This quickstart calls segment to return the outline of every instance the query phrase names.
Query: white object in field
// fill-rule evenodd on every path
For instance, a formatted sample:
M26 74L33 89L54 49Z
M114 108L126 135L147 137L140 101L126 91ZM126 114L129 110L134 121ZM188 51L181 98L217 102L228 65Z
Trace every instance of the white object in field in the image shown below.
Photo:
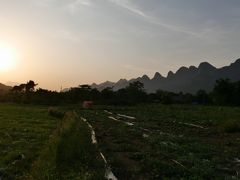
M26 158L24 154L22 154L18 156L17 159L16 159L11 163L14 165L19 161L24 160Z
M145 128L139 127L139 129L150 133L152 132L150 130Z
M81 121L82 119L84 122L88 122L87 121L85 118L81 117Z
M240 159L238 158L236 158L234 159L236 163L240 163Z
M187 169L185 166L176 160L172 159L172 160L174 163L179 165L185 169Z
M134 126L134 124L130 122L123 122L126 124L130 126Z
M91 126L92 129L91 134L92 142L93 144L97 144L97 142L95 132ZM90 127L90 126L89 125L89 127Z
M111 116L108 117L108 118L113 120L116 121L121 122L121 121Z
M100 154L105 163L105 164L107 168L106 167L105 178L108 180L117 180L116 176L115 176L111 170L111 169L108 165L107 161L105 157L102 153L101 151Z
M87 123L87 124L91 131L91 134L92 144L97 144L96 136L95 131L94 131L92 126L90 126L92 125L88 123L86 119L81 117L82 120Z
M107 110L104 110L104 112L106 112L108 114L112 115L113 113Z
M149 136L149 135L144 133L143 136L143 138L148 138Z
M111 169L109 166L106 170L105 176L107 180L117 180L116 176L115 176L111 170Z
M101 151L99 151L100 154L104 162L106 167L105 174L105 178L108 180L118 180L111 170L110 166L109 166L105 157ZM87 124L91 131L91 134L92 144L97 144L96 135L94 130L93 129L92 125L89 123L88 123L87 119L86 119L82 117L81 116L81 120L82 120L87 123Z
M185 125L194 127L204 129L208 129L204 127L203 126L197 125L191 123L187 123L179 122L179 124L184 124Z
M172 136L173 137L175 135L172 134L160 131L157 132L161 135Z
M105 163L106 165L107 163L107 161L105 157L102 153L101 151L100 154Z
M117 114L118 116L129 119L132 119L133 120L137 118L129 116L122 114Z
M116 121L121 122L129 126L133 126L134 124L130 122L127 122L119 120L111 116L108 117L108 118L113 120Z

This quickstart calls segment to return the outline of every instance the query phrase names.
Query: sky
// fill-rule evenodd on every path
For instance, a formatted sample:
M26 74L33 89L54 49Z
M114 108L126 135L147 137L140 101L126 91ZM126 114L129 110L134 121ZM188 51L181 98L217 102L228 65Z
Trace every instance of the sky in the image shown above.
M182 66L199 65L200 62L207 61L217 67L228 65L240 57L240 0L235 0L0 0L0 44L6 44L14 53L15 61L11 68L0 72L0 83L13 82L23 83L31 79L38 83L40 87L54 90L84 84L99 83L107 80L116 81L122 78L132 79L145 74L152 77L156 71L165 76L170 70L174 72Z

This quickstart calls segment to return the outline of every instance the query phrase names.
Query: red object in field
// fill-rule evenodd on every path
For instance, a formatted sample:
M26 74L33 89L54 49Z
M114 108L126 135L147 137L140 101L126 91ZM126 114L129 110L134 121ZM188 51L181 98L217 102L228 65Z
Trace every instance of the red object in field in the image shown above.
M90 109L88 108L92 108L93 104L93 101L84 101L83 104L83 108Z

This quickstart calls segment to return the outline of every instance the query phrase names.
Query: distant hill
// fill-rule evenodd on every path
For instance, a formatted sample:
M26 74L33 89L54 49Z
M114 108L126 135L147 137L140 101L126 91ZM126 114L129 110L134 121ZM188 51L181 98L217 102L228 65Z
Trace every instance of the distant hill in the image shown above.
M3 92L5 92L11 89L11 87L9 86L3 85L5 84L0 83L0 93Z
M20 83L16 82L9 81L3 84L7 85L5 86L11 86L12 87L20 85Z
M97 89L102 90L107 87L113 87L113 90L117 90L126 87L130 83L135 81L139 81L143 83L145 88L147 92L154 92L159 89L174 92L194 93L201 89L205 90L209 92L214 88L215 81L221 78L228 78L233 81L237 81L240 80L240 58L233 63L227 66L221 68L217 68L207 62L200 63L198 67L193 66L187 67L182 67L175 72L174 74L171 70L168 74L167 77L163 77L159 72L156 72L153 78L151 79L146 75L144 75L135 79L128 80L122 79L115 83L107 81L103 83L99 84L92 84L92 87Z

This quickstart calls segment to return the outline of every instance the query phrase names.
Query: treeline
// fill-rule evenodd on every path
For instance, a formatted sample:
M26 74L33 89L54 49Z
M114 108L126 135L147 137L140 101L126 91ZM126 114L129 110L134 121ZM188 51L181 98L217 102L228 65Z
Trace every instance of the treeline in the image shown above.
M216 81L213 91L209 93L203 90L199 90L196 94L184 93L176 93L160 90L155 93L148 94L144 89L144 85L138 81L131 83L125 88L121 89L117 91L113 91L113 88L109 87L101 91L95 89L88 85L81 85L78 87L71 88L69 91L63 92L50 91L42 88L34 89L37 85L34 81L30 81L25 84L22 84L18 86L14 86L8 93L4 93L0 94L0 101L8 102L23 103L46 104L65 104L80 103L84 101L92 101L96 104L123 105L131 105L139 103L151 103L174 104L178 103L181 104L205 104L228 105L240 105L240 81L236 82L232 82L228 79L221 79Z

